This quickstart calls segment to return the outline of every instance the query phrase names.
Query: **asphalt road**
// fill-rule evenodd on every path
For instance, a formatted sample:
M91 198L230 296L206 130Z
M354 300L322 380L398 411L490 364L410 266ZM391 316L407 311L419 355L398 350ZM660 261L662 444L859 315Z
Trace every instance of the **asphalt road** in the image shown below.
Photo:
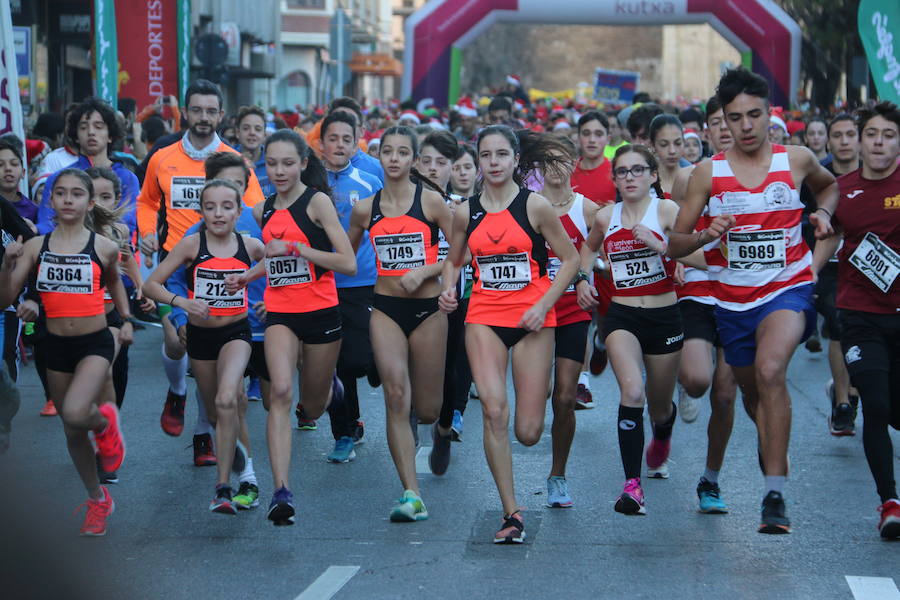
M24 402L13 424L12 448L0 461L5 500L0 580L8 598L379 598L795 598L877 600L900 598L894 580L900 581L900 543L882 541L876 533L878 499L863 455L861 437L833 438L826 431L827 402L822 391L828 374L825 356L798 349L788 373L794 409L790 478L785 493L794 533L783 537L756 534L763 481L758 468L754 427L740 409L720 482L730 515L705 515L697 513L695 487L704 465L708 403L695 424L675 424L669 480L646 480L647 517L625 517L612 510L623 481L615 428L617 387L609 371L591 381L598 408L577 413L578 427L568 471L574 509L545 509L546 479L550 465L550 411L543 440L531 449L513 444L517 491L525 510L528 540L522 547L497 547L490 542L500 520L499 501L482 452L479 403L470 402L462 443L453 445L453 461L445 477L434 477L427 470L427 450L422 451L420 483L431 519L413 524L390 524L387 513L402 492L385 443L382 392L359 382L367 437L352 464L334 465L324 461L333 444L326 416L315 433L295 431L292 482L298 514L296 526L275 528L264 517L272 489L264 436L265 415L261 404L251 403L249 418L262 497L260 508L233 517L214 515L207 510L215 478L214 469L193 467L189 446L195 408L189 400L186 433L178 439L163 435L158 423L166 386L159 358L160 330L139 331L131 355L131 377L122 417L129 452L118 485L110 487L117 506L105 538L78 538L81 517L71 512L86 496L69 461L59 419L38 417L42 399L34 368L24 367L19 383ZM895 456L900 455L900 437L894 431ZM425 427L419 428L424 443L431 443Z

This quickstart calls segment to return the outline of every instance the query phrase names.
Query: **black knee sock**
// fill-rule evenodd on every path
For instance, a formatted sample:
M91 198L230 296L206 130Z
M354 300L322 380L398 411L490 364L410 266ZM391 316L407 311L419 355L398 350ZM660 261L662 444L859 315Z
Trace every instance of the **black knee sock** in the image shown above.
M642 459L644 441L643 418L643 408L627 407L620 405L618 412L618 437L621 457L626 479L639 478L641 473Z
M893 447L888 428L891 417L889 374L882 371L867 371L854 377L852 382L859 392L863 410L863 443L865 455L876 484L877 490L882 502L897 497L897 493L894 472Z
M672 434L673 427L677 414L677 409L674 401L672 404L672 413L670 418L663 423L659 424L653 423L653 437L658 440L663 441L669 440Z

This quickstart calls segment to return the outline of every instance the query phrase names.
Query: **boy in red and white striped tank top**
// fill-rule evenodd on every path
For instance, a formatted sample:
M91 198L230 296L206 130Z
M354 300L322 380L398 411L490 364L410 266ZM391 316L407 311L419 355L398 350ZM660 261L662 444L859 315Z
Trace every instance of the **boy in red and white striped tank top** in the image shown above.
M760 533L788 533L790 528L781 493L787 473L787 456L791 417L790 399L786 386L786 369L796 346L812 332L816 319L812 303L811 255L800 235L801 206L798 190L803 182L814 192L818 207L809 217L819 239L834 234L829 220L838 202L837 186L832 175L820 165L808 148L776 146L768 142L768 86L763 78L742 68L726 71L719 83L717 91L735 147L697 166L691 178L668 249L672 256L681 257L704 245L717 300L716 321L726 358L744 392L745 406L758 425L761 461L766 481ZM693 228L706 205L709 209L709 221L704 229L696 233Z

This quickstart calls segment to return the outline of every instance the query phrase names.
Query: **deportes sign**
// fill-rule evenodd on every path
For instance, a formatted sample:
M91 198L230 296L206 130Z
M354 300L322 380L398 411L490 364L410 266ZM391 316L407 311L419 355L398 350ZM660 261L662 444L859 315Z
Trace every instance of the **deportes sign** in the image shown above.
M594 98L602 102L614 104L631 103L638 88L640 79L640 73L633 71L622 71L597 68L594 87Z

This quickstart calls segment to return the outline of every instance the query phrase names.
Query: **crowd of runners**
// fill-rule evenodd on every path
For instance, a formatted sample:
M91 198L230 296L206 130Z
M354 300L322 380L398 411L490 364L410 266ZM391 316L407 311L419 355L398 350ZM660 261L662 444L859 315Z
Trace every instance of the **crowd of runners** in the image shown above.
M464 97L451 111L364 107L347 96L304 118L245 107L226 119L220 88L204 79L190 84L180 107L172 97L142 112L134 147L123 149L123 117L97 97L69 106L58 132L40 119L30 140L0 137L1 296L4 360L0 370L0 452L6 452L20 399L15 382L21 354L28 352L43 383L42 415L61 417L69 454L88 495L82 535L104 535L115 504L107 486L141 476L127 469L120 418L127 418L128 348L144 319L162 325L161 365L168 382L159 423L165 435L183 435L190 375L195 385L194 465L217 467L206 503L213 514L233 515L262 501L253 461L262 455L263 432L247 429L248 405L259 400L268 414L264 435L275 489L261 492L273 525L294 524L292 429L314 429L327 411L335 445L327 460L340 464L353 460L366 435L357 393L360 378L384 392L387 444L397 472L400 500L389 509L390 521L420 521L429 517L415 465L418 425L431 425L430 471L447 474L470 395L481 403L484 451L503 511L494 543L523 543L527 528L516 493L509 428L524 447L541 439L548 397L552 406L552 465L547 477L547 507L573 507L567 469L579 409L594 408L590 377L611 367L620 391L616 428L624 477L614 508L624 515L645 515L650 506L641 478L667 478L673 427L698 419L701 398L710 397L705 466L696 465L698 510L723 514L730 510L719 482L739 397L758 434L761 510L758 532L778 535L791 531L784 500L792 415L786 368L799 345L818 351L827 337L829 430L835 436L854 435L861 404L863 446L880 502L879 533L884 538L900 538L900 511L889 427L900 428L900 108L886 101L800 123L771 108L766 80L741 67L726 71L710 99L678 113L647 100L613 111L591 106L531 106L513 77L508 92L478 103ZM40 129L64 142L52 152ZM645 443L644 406L649 414L649 444ZM31 198L19 192L22 179L28 180ZM515 396L506 394L509 367Z

